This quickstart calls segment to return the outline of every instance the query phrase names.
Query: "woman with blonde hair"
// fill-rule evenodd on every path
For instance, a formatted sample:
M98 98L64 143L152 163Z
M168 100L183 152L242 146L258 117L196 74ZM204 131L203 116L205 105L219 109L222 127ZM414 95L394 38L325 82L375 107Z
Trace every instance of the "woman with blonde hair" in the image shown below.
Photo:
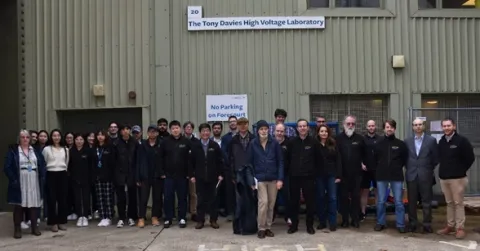
M30 145L30 133L26 130L19 131L19 139L18 143L9 147L4 167L4 171L9 181L8 188L8 195L7 200L9 204L14 205L14 211L13 215L14 221L14 238L18 239L22 237L21 226L24 210L28 210L31 223L37 222L38 214L38 210L42 205L42 195L41 188L44 181L45 173L45 162L43 156ZM31 231L33 235L40 236L41 234L38 228L37 224L31 224Z

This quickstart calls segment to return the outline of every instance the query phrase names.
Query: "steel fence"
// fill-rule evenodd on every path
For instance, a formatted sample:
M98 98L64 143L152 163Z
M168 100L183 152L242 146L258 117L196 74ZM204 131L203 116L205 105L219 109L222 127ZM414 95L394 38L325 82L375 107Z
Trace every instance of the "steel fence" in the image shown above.
M478 130L480 127L480 107L474 107L470 108L409 108L408 114L410 123L417 118L424 120L426 133L435 137L439 140L443 134L441 126L441 121L446 118L450 118L455 121L458 133L468 138L474 147L474 151L476 156L476 160L468 172L469 183L465 193L468 195L480 195L480 133ZM438 169L436 170L437 184L434 188L434 192L437 194L442 194L438 180ZM406 135L413 136L413 131L410 129Z

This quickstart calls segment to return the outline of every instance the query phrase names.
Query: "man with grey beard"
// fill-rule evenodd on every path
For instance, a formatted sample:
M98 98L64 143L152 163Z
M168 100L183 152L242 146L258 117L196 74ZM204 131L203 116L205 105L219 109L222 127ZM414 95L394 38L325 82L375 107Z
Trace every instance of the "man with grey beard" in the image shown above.
M359 228L360 195L362 176L362 162L364 162L365 154L365 142L363 136L355 132L356 121L356 117L352 115L349 115L345 117L343 124L344 131L337 136L336 140L342 161L343 178L340 185L340 212L342 216L342 222L341 226L346 228L349 227L349 215L351 218L350 225L356 228Z

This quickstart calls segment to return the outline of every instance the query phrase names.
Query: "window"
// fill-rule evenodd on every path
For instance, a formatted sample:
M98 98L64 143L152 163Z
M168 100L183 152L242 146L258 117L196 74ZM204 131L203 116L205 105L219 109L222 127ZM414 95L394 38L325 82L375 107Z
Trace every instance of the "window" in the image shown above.
M368 120L372 120L376 121L378 133L383 134L382 125L384 120L388 119L388 95L313 95L310 97L311 115L313 120L317 116L324 116L328 122L339 122L340 130L342 132L342 124L344 117L350 114L357 117L356 131L362 134L366 133L366 124Z
M419 9L434 9L438 8L443 9L475 9L476 2L479 2L477 5L480 5L480 0L419 0L418 5L419 3Z
M381 7L380 2L380 0L336 0L332 1L328 0L309 0L309 7L312 8L326 8L330 7L335 8L353 7L358 8L379 8Z

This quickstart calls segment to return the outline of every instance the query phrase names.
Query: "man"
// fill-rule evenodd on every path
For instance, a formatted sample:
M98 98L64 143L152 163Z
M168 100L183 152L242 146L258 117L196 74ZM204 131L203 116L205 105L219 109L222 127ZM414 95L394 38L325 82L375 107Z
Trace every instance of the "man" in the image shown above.
M362 165L363 173L362 171L361 194L361 210L360 221L365 220L366 214L366 208L368 203L368 199L370 194L370 189L372 186L375 190L377 186L375 177L376 167L377 164L375 158L375 147L377 143L382 139L376 132L376 124L374 120L369 120L366 126L367 132L364 137L365 141L365 165ZM376 196L378 191L375 191Z
M315 231L313 227L315 211L315 178L321 171L323 164L323 160L320 153L320 147L319 142L309 135L308 121L304 119L299 119L297 122L297 129L299 135L290 140L287 144L287 150L285 164L289 171L290 187L289 191L290 195L289 207L290 207L289 211L291 215L292 223L288 230L289 235L298 232L300 199L300 192L302 189L307 209L307 216L306 220L307 232L309 234L315 234Z
M132 133L136 141L140 144L142 143L142 128L138 125L134 125L132 128Z
M226 196L221 197L220 200L221 200L220 204L225 204L227 213L227 221L233 221L233 216L235 208L235 188L233 182L222 182L221 186ZM228 154L229 150L228 148L232 139L237 133L237 117L232 115L233 116L229 116L228 121L230 131L223 136L221 142L221 148L225 155L225 163L226 167L230 167ZM231 172L229 168L227 168L228 170L225 174L225 178L229 181L233 179L231 176Z
M257 234L258 238L262 239L266 237L273 237L274 234L271 230L272 223L274 215L274 208L277 195L277 191L281 189L283 185L284 167L283 153L281 147L278 142L271 137L268 132L269 126L267 122L263 120L257 121L258 138L253 139L248 150L248 163L252 165L255 177L258 182L257 194L258 196L258 212L257 221L259 230Z
M212 136L211 140L213 140L215 142L221 147L221 143L222 139L221 135L223 130L223 124L220 122L214 122L212 125L213 138Z
M273 136L275 131L275 126L278 124L284 124L287 116L287 112L283 109L279 109L279 108L275 110L274 114L275 120L275 124L269 126L269 134ZM288 137L292 137L296 136L296 133L294 128L286 126L285 133L286 136Z
M158 136L160 140L162 140L170 135L167 130L168 124L168 120L164 118L160 118L157 122L157 126L159 135Z
M147 133L148 139L143 141L138 147L137 154L138 157L137 162L137 178L136 182L139 187L140 200L139 211L139 220L137 224L138 227L143 228L145 224L147 206L150 196L150 188L152 191L152 208L151 213L153 226L159 226L160 222L159 220L163 214L163 198L164 180L165 176L161 176L159 171L160 153L160 141L158 138L158 130L156 125L149 125Z
M115 122L111 122L109 125L108 132L110 140L110 144L111 143L115 145L117 143L118 135L119 127L118 129L118 124Z
M360 191L362 176L362 163L364 159L365 147L365 142L363 137L355 132L356 121L356 117L352 115L347 115L343 122L344 131L336 137L337 145L341 156L342 162L343 178L340 184L340 192L341 196L340 201L340 210L342 217L342 222L341 226L345 228L349 228L349 215L351 219L350 225L356 228L359 228L360 196Z
M130 126L124 124L120 129L121 138L118 138L114 151L115 153L114 181L117 199L117 207L119 218L117 225L118 228L122 228L128 216L128 222L129 226L135 226L135 221L138 217L137 199L136 172L135 170L136 166L136 151L137 141L130 136L131 130ZM128 199L128 212L126 215L127 203ZM128 198L126 197L128 192Z
M189 209L191 216L191 220L195 222L196 221L197 211L197 200L196 187L194 183L195 182L190 182L189 185ZM188 121L183 124L184 137L187 139L192 141L192 146L200 143L199 139L195 137L193 131L195 127L193 123L194 122ZM196 156L191 156L194 157Z
M388 185L390 185L390 190L393 192L395 204L396 226L399 233L405 233L405 211L403 201L403 188L404 174L403 170L408 158L408 149L405 143L395 137L396 125L396 120L390 119L384 122L383 127L385 134L384 139L376 145L375 152L375 157L377 164L376 172L378 196L376 212L377 210L377 222L374 231L382 231L386 225L386 209L385 205L387 196Z
M323 125L326 125L326 118L323 116L317 116L316 119L316 126L317 128Z
M436 233L444 235L456 232L456 239L463 239L466 235L464 228L465 223L464 196L465 188L468 182L467 176L467 172L475 161L475 157L472 146L468 139L456 132L456 125L453 119L447 118L441 121L444 134L438 144L439 152L439 174L441 189L444 194L447 205L447 226Z
M160 163L159 167L160 177L165 177L164 195L164 204L165 218L164 227L167 228L171 227L174 212L175 198L175 193L178 201L178 216L180 228L186 228L187 192L187 182L193 174L193 169L192 152L192 141L187 139L181 135L181 125L179 121L172 120L169 125L171 135L165 138L160 147Z
M199 126L200 142L196 147L201 148L196 151L197 154L195 160L196 163L192 179L195 184L198 198L197 211L197 223L195 227L197 229L201 229L204 227L205 215L208 212L210 216L210 226L215 229L219 228L217 221L218 217L217 204L217 191L219 182L223 180L224 162L224 155L219 145L210 139L211 129L209 124L204 123Z
M286 165L284 165L284 176L282 189L279 191L276 205L275 214L278 212L279 201L283 201L284 211L284 218L288 225L291 225L291 221L290 216L288 209L289 196L288 175L288 170ZM277 124L275 130L275 138L282 148L284 162L286 158L287 149L287 145L289 138L285 136L285 124Z
M419 119L415 119L412 124L415 135L406 139L405 142L409 151L409 155L406 167L406 175L408 199L409 203L408 211L410 232L415 232L418 225L417 208L418 195L419 193L422 201L423 221L423 231L426 233L432 233L433 231L431 226L432 218L432 207L431 203L433 198L433 190L432 186L435 168L438 163L438 149L437 142L435 138L424 133L424 125L423 121Z

